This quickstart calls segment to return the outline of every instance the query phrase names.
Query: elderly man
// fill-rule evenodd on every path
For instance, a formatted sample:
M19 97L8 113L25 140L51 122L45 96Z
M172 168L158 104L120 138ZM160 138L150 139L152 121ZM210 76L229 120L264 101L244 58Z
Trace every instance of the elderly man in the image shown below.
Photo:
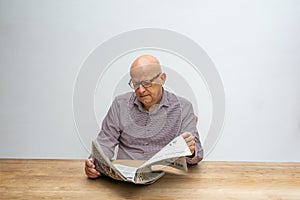
M163 73L159 62L156 58L150 55L142 55L133 62L130 69L130 74L131 78L129 84L134 91L119 96L115 98L102 124L101 132L98 134L97 141L110 160L114 155L114 150L117 145L119 146L117 155L117 159L136 160L146 160L150 158L173 139L179 135L182 135L191 151L192 155L185 158L188 164L196 164L203 159L203 152L196 126L195 117L191 103L185 99L165 90L163 86L166 80L166 74ZM96 178L102 175L95 169L94 158L90 158L85 161L85 169L86 175L90 178Z

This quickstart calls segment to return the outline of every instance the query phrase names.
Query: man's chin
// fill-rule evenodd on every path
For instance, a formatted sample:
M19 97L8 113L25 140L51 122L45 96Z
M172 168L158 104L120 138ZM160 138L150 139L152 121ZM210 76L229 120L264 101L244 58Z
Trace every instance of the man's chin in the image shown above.
M142 101L141 101L144 106L150 106L151 105L151 101L146 99L142 99Z
M147 101L141 101L144 106L149 106L149 103L151 102Z

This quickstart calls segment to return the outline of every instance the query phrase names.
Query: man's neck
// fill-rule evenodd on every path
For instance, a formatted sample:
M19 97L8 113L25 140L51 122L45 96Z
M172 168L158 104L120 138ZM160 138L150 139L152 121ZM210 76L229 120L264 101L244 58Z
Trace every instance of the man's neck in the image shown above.
M158 103L156 104L155 104L149 107L143 107L149 112L151 112L155 110L159 105L159 103Z

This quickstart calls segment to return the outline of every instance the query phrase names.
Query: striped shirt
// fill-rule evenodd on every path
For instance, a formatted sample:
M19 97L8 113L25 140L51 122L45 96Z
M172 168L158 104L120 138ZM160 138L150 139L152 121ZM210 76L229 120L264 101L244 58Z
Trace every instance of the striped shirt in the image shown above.
M97 137L97 141L110 160L114 155L114 149L118 144L119 147L117 155L117 159L122 159L147 160L150 158L177 136L185 132L191 132L195 138L195 153L193 157L186 157L187 162L190 164L197 164L203 157L203 152L196 126L195 117L191 103L185 99L163 89L163 95L159 105L154 110L150 112L144 109L142 104L137 98L134 92L129 92L116 97L113 102L106 116L103 121L101 130Z

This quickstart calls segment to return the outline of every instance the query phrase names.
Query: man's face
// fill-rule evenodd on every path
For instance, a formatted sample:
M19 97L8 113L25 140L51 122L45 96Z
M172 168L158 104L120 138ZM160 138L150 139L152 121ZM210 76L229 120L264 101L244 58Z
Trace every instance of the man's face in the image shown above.
M166 75L160 73L160 71L154 70L152 68L140 67L136 68L134 68L131 72L132 80L133 84L137 86L137 88L135 88L135 92L138 99L144 106L147 110L154 105L159 103L161 99L162 95L162 85L164 81L162 78ZM144 83L150 83L151 87Z
M141 86L135 90L136 95L139 101L147 108L148 108L160 102L162 95L162 85L156 83L152 83L151 87L145 87Z

